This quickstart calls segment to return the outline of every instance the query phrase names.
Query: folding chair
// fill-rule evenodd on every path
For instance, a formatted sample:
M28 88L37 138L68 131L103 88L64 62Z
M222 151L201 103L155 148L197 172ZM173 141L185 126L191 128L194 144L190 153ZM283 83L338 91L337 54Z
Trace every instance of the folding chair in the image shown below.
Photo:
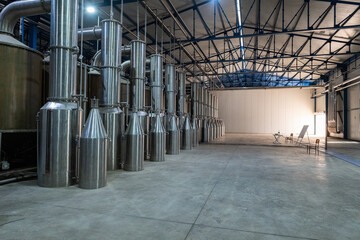
M315 154L318 154L319 156L320 150L320 139L316 139L314 146L313 144L312 146L310 142L307 146L307 152L309 155L312 148L315 150Z
M290 136L285 138L285 139L286 144L289 140L291 144L292 142L293 144L293 133L291 133Z

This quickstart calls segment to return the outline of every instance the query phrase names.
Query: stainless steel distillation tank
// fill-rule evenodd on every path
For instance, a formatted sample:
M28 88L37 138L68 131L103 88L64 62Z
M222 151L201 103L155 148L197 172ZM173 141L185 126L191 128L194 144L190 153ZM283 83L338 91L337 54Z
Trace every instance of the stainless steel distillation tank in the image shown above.
M181 149L191 150L192 146L192 127L189 120L189 126L185 126L186 117L189 118L189 114L185 114L185 108L186 94L185 90L186 90L185 78L186 76L184 72L183 72L181 68L178 72L178 83L177 104L177 113L180 121L180 132L181 136L180 139Z
M180 134L177 116L175 115L176 107L176 89L177 83L176 85L175 70L175 65L171 64L167 64L165 73L166 91L166 109L167 113L166 128L168 134L166 144L166 154L176 155L180 154Z
M145 156L144 152L148 153L146 144L144 147L144 134L147 134L148 118L145 108L145 74L146 54L145 56L146 45L144 41L136 40L131 41L130 70L130 76L131 92L130 96L131 118L125 134L126 140L126 153L127 155L125 160L124 169L130 171L139 171L143 170L143 164Z
M113 19L107 19L102 21L101 62L102 62L101 69L101 76L103 88L102 89L102 97L100 103L100 111L107 134L109 138L109 142L107 148L107 170L115 170L120 168L120 155L121 157L120 148L121 137L122 111L120 108L120 93L121 59L122 30L121 23Z
M192 118L191 123L193 131L193 140L192 138L193 147L194 147L198 146L199 138L200 138L200 134L198 122L199 110L199 97L200 87L198 83L194 82L192 82L191 85L191 98Z
M92 109L89 114L88 118L83 129L80 141L80 158L79 185L80 188L90 189L94 189L104 187L106 184L107 146L108 139L99 111L97 98L92 100Z
M150 77L151 97L151 101L150 126L151 124L150 131L149 143L150 147L150 161L160 162L165 160L165 153L166 131L163 124L164 113L163 102L163 62L162 55L158 54L154 54L150 56Z
M77 44L78 0L52 0L51 5L50 51L50 86L49 101L40 109L40 113L38 135L38 185L45 187L63 187L71 185L75 181L76 151L76 143L81 133L80 126L82 112L72 95L76 95L76 64L78 49Z
M203 117L202 130L202 142L209 142L209 132L208 115L208 111L209 113L208 106L208 100L209 100L208 96L208 92L207 90L203 88L203 107L204 113Z
M23 154L27 163L36 164L36 151L28 151L36 145L36 115L44 101L42 81L42 65L43 55L39 52L29 47L15 39L13 34L14 28L20 17L31 16L49 12L51 1L47 0L42 1L18 1L10 3L0 11L0 69L1 73L0 90L0 107L1 111L0 118L0 161L3 160L2 156L11 161L12 156L16 157L18 163ZM7 138L7 135L15 135L15 137Z
M176 96L176 105L177 115L179 119L179 127L181 132L183 129L183 125L185 121L185 106L186 94L185 89L186 91L185 78L186 76L183 70L181 68L177 73L177 78L178 90Z

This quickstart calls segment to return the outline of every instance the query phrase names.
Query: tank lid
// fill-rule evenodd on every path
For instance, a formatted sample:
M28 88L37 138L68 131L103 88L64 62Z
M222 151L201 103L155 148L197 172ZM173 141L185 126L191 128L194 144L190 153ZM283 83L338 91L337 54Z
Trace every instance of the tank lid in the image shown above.
M33 49L22 43L13 37L7 34L1 33L0 34L0 44L21 48L25 49L29 51L39 54L42 58L43 56L40 52Z

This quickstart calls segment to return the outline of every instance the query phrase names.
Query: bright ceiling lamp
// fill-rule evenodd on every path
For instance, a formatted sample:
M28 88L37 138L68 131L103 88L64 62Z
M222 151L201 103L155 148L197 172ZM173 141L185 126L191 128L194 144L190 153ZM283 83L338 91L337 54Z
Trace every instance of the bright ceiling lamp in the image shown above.
M88 6L86 9L87 12L92 14L93 13L97 12L96 11L96 9L92 6Z

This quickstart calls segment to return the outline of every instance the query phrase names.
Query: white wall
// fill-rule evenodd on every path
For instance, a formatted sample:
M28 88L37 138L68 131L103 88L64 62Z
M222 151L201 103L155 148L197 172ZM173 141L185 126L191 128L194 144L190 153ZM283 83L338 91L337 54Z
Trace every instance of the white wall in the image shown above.
M287 89L230 90L214 91L214 94L218 96L219 100L219 118L224 120L226 128L226 132L241 133L274 133L279 131L282 133L287 134L291 133L298 134L304 125L310 125L308 133L313 134L314 116L314 101L311 97L312 90L308 89L303 89L289 88Z

